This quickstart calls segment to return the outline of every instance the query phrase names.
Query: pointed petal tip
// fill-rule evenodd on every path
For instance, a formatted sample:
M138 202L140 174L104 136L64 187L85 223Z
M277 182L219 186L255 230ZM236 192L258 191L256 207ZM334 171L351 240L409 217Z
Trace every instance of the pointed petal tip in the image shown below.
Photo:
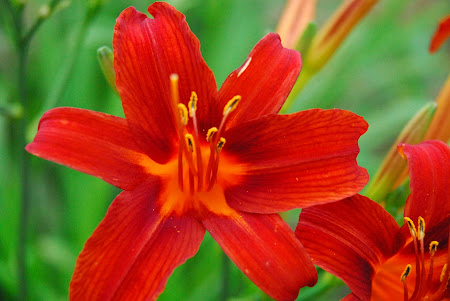
M450 36L450 15L447 15L441 19L437 28L434 33L429 46L429 52L432 53L436 52L442 45Z

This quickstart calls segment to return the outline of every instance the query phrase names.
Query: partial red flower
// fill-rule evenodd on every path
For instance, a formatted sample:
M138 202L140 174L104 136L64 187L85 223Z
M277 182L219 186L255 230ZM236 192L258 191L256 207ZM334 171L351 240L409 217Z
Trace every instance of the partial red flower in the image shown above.
M30 153L98 177L124 190L112 203L104 219L86 243L77 261L70 287L70 299L75 300L128 300L155 299L164 289L167 279L174 269L196 253L207 230L239 268L258 286L273 298L280 300L295 300L301 287L314 285L318 277L310 258L290 228L276 212L335 201L355 194L367 183L367 171L357 165L358 139L367 130L367 124L361 117L344 110L311 110L289 115L277 115L297 78L301 67L300 53L282 48L278 34L268 34L254 48L242 66L230 74L218 92L213 74L201 56L199 42L190 30L183 15L165 3L153 3L148 10L152 19L130 7L117 18L113 40L116 85L122 100L126 119L81 109L59 108L48 111L41 119L37 136L26 148Z
M437 51L441 46L450 36L450 15L447 15L441 19L437 28L434 34L430 43L429 50L432 53Z
M306 208L301 212L296 234L309 253L315 264L342 279L351 288L352 294L347 296L348 300L440 300L450 296L446 289L449 277L449 270L443 266L450 262L448 246L450 218L450 147L441 141L428 141L415 145L401 144L398 151L409 160L410 182L411 193L406 202L404 213L405 224L400 228L393 217L378 204L363 196L357 195L338 202Z

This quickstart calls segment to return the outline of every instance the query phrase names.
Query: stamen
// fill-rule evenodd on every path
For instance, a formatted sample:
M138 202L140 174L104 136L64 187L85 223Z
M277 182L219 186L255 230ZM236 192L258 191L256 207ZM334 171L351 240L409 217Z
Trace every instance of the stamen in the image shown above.
M185 126L187 125L188 121L188 113L187 109L185 105L181 103L180 102L177 106L179 110L180 117L181 123Z
M425 235L425 223L424 219L420 216L419 215L418 222L418 238L419 240L423 240Z
M415 239L417 236L416 230L415 226L413 222L410 218L406 217L404 217L404 219L408 226L412 237Z
M440 280L441 284L444 280L445 276L446 273L447 275L447 264L444 264L442 271L441 270Z
M206 179L209 179L208 190L210 189L214 183L216 175L214 175L214 171L211 171L212 167L218 165L218 163L213 161L218 160L218 156L215 160L214 152L214 148L219 142L218 136L220 137L224 127L226 121L230 113L234 111L241 100L241 96L236 94L232 99L228 101L223 110L223 117L219 126L217 133L213 128L208 131L207 138L210 142L210 158L207 169ZM208 177L211 172L211 178ZM213 139L212 135L215 134ZM213 180L214 177L214 182Z
M410 298L414 300L415 296L417 295L419 291L421 270L420 263L418 245L417 238L417 234L415 226L413 222L410 218L406 217L404 217L404 219L408 226L412 237L413 239L414 246L416 258L416 278L414 290L412 296Z
M434 257L435 254L437 250L437 248L439 244L437 241L432 241L429 246L430 254L430 259L429 270L428 274L426 287L428 288L431 286L433 275Z
M191 152L191 154L194 150L194 145L193 136L190 134L186 134L185 137L186 144L188 147L189 152Z
M424 219L420 216L419 215L418 222L418 230L417 228L418 235L418 239L420 246L420 254L421 266L420 275L416 274L416 278L420 276L420 280L421 278L423 280L419 282L419 288L416 287L415 290L418 290L418 296L421 297L424 292L423 293L424 285L425 273L424 252L424 245L425 227L425 223Z
M439 244L440 243L436 241L432 241L429 246L430 253L431 257L434 256L434 255L437 250L437 248Z
M237 106L241 100L241 96L239 95L237 95L232 98L232 99L228 101L224 108L223 113L224 116L227 115L236 109Z
M196 92L192 91L191 94L190 100L188 103L189 111L189 115L191 118L193 122L194 132L194 136L196 155L197 162L198 180L198 190L201 191L203 186L203 164L202 160L200 144L198 130L198 125L196 117L196 113L197 105L198 98Z
M216 153L217 152L218 153L220 153L220 152L223 148L223 147L226 142L225 138L221 137L217 145Z
M404 301L408 301L409 299L408 294L407 283L406 279L410 272L412 268L410 264L408 264L405 269L401 276L401 282L403 283L404 293Z
M191 94L190 101L188 102L189 112L192 119L195 114L197 107L197 102L198 98L196 92L192 91Z
M217 137L220 137L221 133L222 133L225 122L230 114L230 113L234 111L241 100L241 96L239 95L237 95L232 98L232 99L228 101L224 108L223 113L223 117L219 126L218 133ZM214 142L216 143L219 141L217 140Z
M188 163L190 170L194 176L197 176L197 172L194 165L193 161L192 154L194 150L194 145L193 136L190 134L185 134L184 139L185 139L185 143L186 151L185 151Z
M209 185L211 174L211 168L212 168L215 157L215 152L214 148L215 148L214 142L215 140L215 136L218 131L217 127L213 127L208 130L206 137L206 139L210 144L210 154L208 163L205 176L206 182L209 187Z
M226 142L226 141L222 136L219 140L218 144L217 142L216 153L216 159L214 163L214 166L212 170L211 177L208 187L208 191L211 190L212 186L214 185L217 178L218 167L219 165L220 153L223 148L223 147Z
M179 144L178 162L178 182L179 188L182 192L183 190L183 169L182 152L182 146L180 142Z
M214 135L214 134L218 132L218 129L215 127L210 128L207 132L206 139L207 142L210 142L212 139Z
M442 296L444 293L447 287L449 279L449 275L448 268L447 264L444 264L440 277L440 285L435 294L436 298L436 300L442 300Z

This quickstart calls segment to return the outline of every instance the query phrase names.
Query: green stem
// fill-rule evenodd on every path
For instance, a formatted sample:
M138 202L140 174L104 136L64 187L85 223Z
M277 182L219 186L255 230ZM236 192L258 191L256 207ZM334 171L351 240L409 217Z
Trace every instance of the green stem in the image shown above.
M24 150L26 143L25 137L26 129L26 119L25 116L18 121L18 128L20 143L19 141L20 156L19 163L20 167L21 189L21 209L19 219L19 231L17 255L18 257L18 267L19 300L27 300L26 267L26 248L27 236L28 220L30 208L30 178L29 173L30 159L29 154ZM18 81L19 97L21 104L24 108L28 107L28 103L26 81L26 67L28 48L28 43L19 43L18 47L19 63Z
M76 64L77 59L84 41L88 27L91 22L99 10L100 7L96 7L88 10L80 27L74 41L74 46L71 52L67 57L68 57L66 64L62 70L60 75L56 77L58 81L55 85L56 88L51 90L50 94L43 104L41 111L30 123L27 134L27 139L30 140L35 136L40 118L43 114L45 112L55 107L65 91L68 84L74 68Z
M28 115L25 110L23 117L17 120L17 141L16 141L19 152L18 164L19 164L21 187L21 200L18 227L17 264L18 290L18 300L27 300L28 291L27 290L27 280L26 269L27 245L28 224L30 209L31 190L30 183L30 155L25 151L26 141L26 134ZM12 21L14 29L14 41L17 49L18 59L17 85L19 101L22 108L28 108L27 81L26 75L27 73L27 63L30 41L43 22L45 18L39 17L26 34L23 25L23 5L15 8L9 1L4 0ZM57 5L60 0L52 0L50 7L51 10Z

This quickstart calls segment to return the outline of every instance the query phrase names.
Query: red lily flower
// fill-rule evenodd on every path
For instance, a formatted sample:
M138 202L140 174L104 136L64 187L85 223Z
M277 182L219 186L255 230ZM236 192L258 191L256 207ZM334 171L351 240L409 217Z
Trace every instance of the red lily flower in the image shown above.
M218 92L213 75L201 56L199 42L190 30L183 15L165 3L153 3L148 10L152 19L130 7L117 18L113 40L116 84L122 100L126 119L81 109L59 108L48 111L41 119L37 136L26 148L30 153L98 177L124 190L112 203L104 219L86 243L77 261L70 287L71 300L154 299L164 290L167 279L174 269L196 253L206 229L239 268L258 286L275 299L292 301L298 294L299 287L315 285L317 276L311 260L293 232L276 212L338 200L356 193L367 183L367 172L357 165L358 140L368 126L362 118L348 111L336 110L311 110L290 115L277 115L300 72L301 60L299 52L282 48L278 34L268 34L256 45L243 65L231 73Z
M448 191L450 184L450 147L441 141L427 141L416 145L403 144L398 147L402 155L407 157L410 171L410 183L411 193L404 208L405 224L400 228L392 216L378 204L363 196L358 195L330 204L321 205L304 209L301 213L296 233L312 258L315 264L342 279L352 291L351 295L347 296L348 300L439 300L450 295L446 288L449 276L448 270L443 265L449 263L448 243L450 218L450 195ZM419 221L417 230L413 221ZM430 254L425 254L430 245Z

